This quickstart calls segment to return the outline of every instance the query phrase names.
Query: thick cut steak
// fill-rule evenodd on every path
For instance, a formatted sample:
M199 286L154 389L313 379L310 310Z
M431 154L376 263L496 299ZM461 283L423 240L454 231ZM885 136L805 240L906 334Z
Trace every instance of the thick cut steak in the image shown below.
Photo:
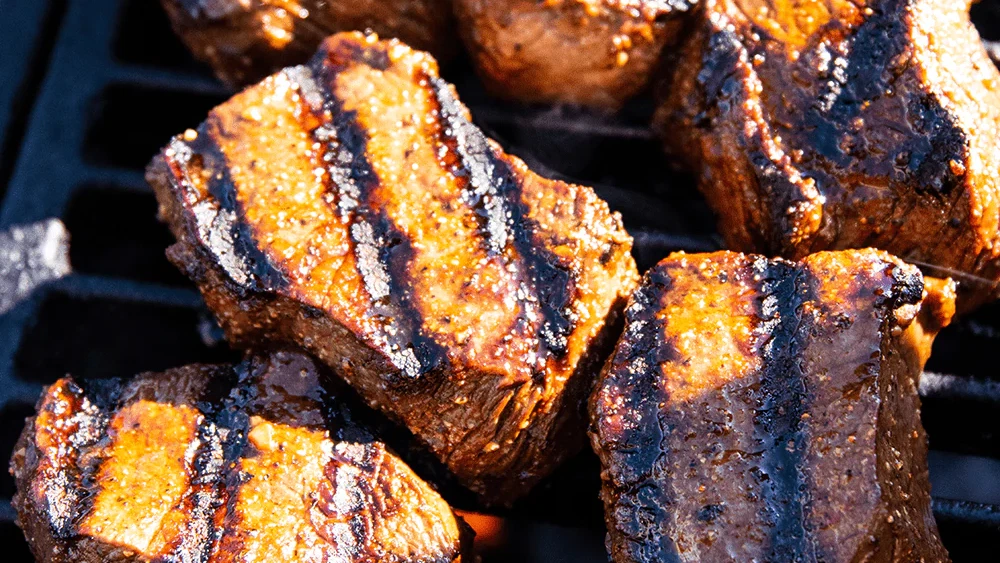
M694 10L695 0L455 0L459 30L481 78L493 95L524 102L565 103L615 109L645 86L664 49L676 41L686 17Z
M879 250L819 252L797 263L729 252L670 256L648 273L628 304L625 333L603 373L592 399L592 443L602 462L603 495L611 555L616 563L750 561L789 562L948 562L931 511L925 436L920 420L918 378L936 332L949 321L955 309L953 283L921 276L920 271Z
M197 284L232 343L249 347L263 341L292 342L316 354L374 406L402 423L466 484L489 502L509 503L585 443L585 401L597 372L614 342L622 308L638 277L630 252L631 242L619 219L589 188L541 178L486 138L475 126L430 57L398 42L344 33L330 38L310 64L283 70L213 110L201 127L176 137L149 168L148 176L177 242L167 253Z
M656 119L669 151L693 168L731 249L798 259L818 250L876 247L942 276L962 272L985 279L957 276L961 309L996 297L1000 270L1000 144L1000 74L989 58L969 17L969 0L893 0L780 2L767 0L707 0L664 86Z
M354 410L320 384L322 368L298 352L279 351L250 357L237 366L194 365L126 380L80 381L65 377L46 389L15 448L11 466L18 487L13 505L37 561L59 563L123 561L262 562L459 562L469 545L466 529L442 498L356 420Z
M161 0L175 30L195 56L209 64L219 78L232 87L238 87L255 82L284 67L307 62L325 37L337 32L371 30L384 36L398 38L417 48L427 50L439 57L449 58L458 49L451 2L444 0Z

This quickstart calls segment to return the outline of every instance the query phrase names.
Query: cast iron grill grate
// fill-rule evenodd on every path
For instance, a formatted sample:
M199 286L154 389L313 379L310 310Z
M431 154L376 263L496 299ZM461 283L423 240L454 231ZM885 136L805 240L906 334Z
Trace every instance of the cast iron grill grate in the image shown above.
M0 229L56 217L64 222L73 238L69 257L75 273L50 284L0 316L0 456L5 462L42 386L69 372L86 377L124 376L199 361L224 361L236 356L217 340L196 290L166 262L161 251L172 239L155 217L155 201L141 174L143 166L171 135L197 124L208 110L228 94L179 44L154 0L51 0L44 2L5 3L0 18L0 37L5 37L5 54L0 59L0 184ZM646 268L671 250L705 251L721 247L712 217L688 179L669 168L647 127L650 102L636 102L612 122L576 111L505 106L485 97L466 66L460 62L445 70L482 127L540 172L592 185L622 216L636 239L639 265ZM931 440L935 511L946 544L956 562L982 561L1000 545L1000 380L992 353L1000 342L1000 305L992 305L959 322L940 336L921 391L924 397L923 419ZM593 459L583 456L506 518L507 542L487 552L483 561L604 561L603 534L598 521ZM0 542L10 563L32 561L10 505L13 480L4 471L0 476ZM1000 11L994 3L982 2L973 12L987 39L1000 39Z

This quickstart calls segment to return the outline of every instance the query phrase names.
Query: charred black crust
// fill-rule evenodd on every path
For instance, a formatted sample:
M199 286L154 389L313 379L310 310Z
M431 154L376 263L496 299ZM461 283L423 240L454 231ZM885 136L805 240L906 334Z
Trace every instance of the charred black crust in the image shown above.
M765 448L760 464L762 473L759 478L763 509L762 520L769 525L769 549L767 561L801 561L813 548L806 529L805 511L809 486L803 481L802 470L808 442L802 427L802 415L809 411L810 403L801 363L802 354L810 328L801 306L813 298L809 291L807 276L798 265L783 261L760 258L753 263L753 270L760 278L757 318L762 319L756 331L763 342L760 348L763 362L759 395L760 406L755 410L754 427L757 442Z
M615 560L681 562L677 547L662 530L673 516L669 510L674 503L669 487L662 486L669 450L666 446L671 427L658 408L669 400L658 380L659 372L655 366L675 360L677 355L675 347L665 339L662 322L656 320L655 314L659 307L659 296L673 285L673 280L667 271L658 266L646 274L642 283L633 295L626 310L625 333L607 364L613 375L613 384L622 395L622 401L629 414L634 413L635 419L656 422L638 425L625 434L623 442L599 447L607 475L602 495L610 538L609 547Z
M197 239L199 251L211 262L218 264L225 273L229 287L242 299L252 294L265 295L287 286L287 279L281 269L259 248L252 228L246 220L244 211L238 199L236 187L231 179L226 157L213 136L212 125L219 129L218 134L225 135L221 123L211 117L199 127L197 138L189 143L175 138L168 147L170 158L184 169L184 177L177 179L169 170L169 165L160 157L152 162L149 173L151 181L161 184L166 181L177 198L188 188L183 183L189 182L190 166L196 162L207 176L207 188L213 198L212 205L192 209L187 234ZM182 270L190 270L193 266L180 264ZM161 177L164 172L168 175L166 180Z
M570 270L534 236L540 229L529 217L529 208L522 200L523 185L509 163L500 157L482 132L468 120L446 81L436 76L425 76L438 107L438 114L443 122L445 142L453 153L459 156L461 175L468 179L463 194L466 203L475 211L487 253L492 256L505 256L509 246L513 249L525 268L528 287L539 303L543 320L538 333L548 353L558 357L564 356L568 349L568 339L575 327L576 319L571 307L575 294L576 279ZM522 310L526 305L521 297Z
M54 538L61 540L70 540L77 534L80 524L93 507L93 502L100 489L94 478L98 470L101 459L90 454L104 439L110 416L107 404L111 397L104 394L92 400L81 386L71 380L67 385L77 404L70 407L75 410L71 418L76 429L66 437L68 450L74 454L73 465L66 468L60 477L44 481L47 504L44 508L50 530Z
M919 270L913 267L904 267L897 265L890 265L890 274L893 282L891 296L889 296L889 307L896 308L906 305L914 305L921 302L923 298L924 283L923 276Z
M856 129L850 124L862 114L865 102L883 96L894 88L894 82L901 73L898 60L909 66L907 31L907 11L913 7L910 1L896 1L875 10L851 36L845 77L826 106L814 104L804 115L806 122L812 125L811 143L819 153L839 166L847 167L853 159L870 151L864 134L852 134L850 145L844 145L845 136ZM951 115L932 94L925 94L920 97L908 100L907 115L915 134L907 137L905 141L891 148L895 152L882 157L896 162L891 175L896 182L914 187L916 191L946 195L962 180L952 172L948 162L952 160L964 161L967 138Z
M349 232L354 245L357 266L370 296L374 311L384 322L383 336L386 340L384 350L403 376L397 383L413 382L444 368L447 358L445 348L423 329L423 316L412 300L412 282L408 272L414 253L412 242L395 224L376 197L380 180L368 159L367 148L368 136L357 120L356 112L344 110L342 102L330 88L334 78L324 56L318 56L310 65L311 73L319 79L307 96L319 94L322 98L322 111L309 107L319 115L333 115L332 121L312 132L315 139L328 147L326 161L330 162L329 190L336 195L338 209L350 223ZM355 62L388 66L388 54L375 47L355 50ZM300 79L313 80L305 75Z

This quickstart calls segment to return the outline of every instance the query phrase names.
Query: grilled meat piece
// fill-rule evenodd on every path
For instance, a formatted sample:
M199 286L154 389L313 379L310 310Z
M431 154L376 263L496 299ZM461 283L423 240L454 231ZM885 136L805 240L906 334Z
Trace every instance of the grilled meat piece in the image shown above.
M323 39L336 32L369 29L387 37L396 37L417 48L429 51L439 57L450 58L457 46L450 0L365 0L348 2L316 0L161 0L175 30L195 56L209 64L219 78L234 88L255 82L284 67L305 62L312 56Z
M131 381L114 380L91 382L61 379L45 391L14 452L12 464L18 491L13 504L38 562L117 561L253 561L459 562L468 543L466 528L441 497L361 425L350 407L320 387L320 368L302 353L282 351L249 358L237 366L189 366L158 374L144 374Z
M665 46L673 43L679 34L684 18L693 10L696 0L460 0L454 0L459 30L485 84L495 95L524 102L567 103L614 109L645 86Z
M630 253L631 241L619 220L590 189L540 178L473 127L452 87L439 78L433 58L399 44L351 33L331 37L309 65L286 69L213 110L199 129L174 138L146 174L178 243L168 250L171 260L195 280L231 342L246 347L262 341L294 342L317 354L370 403L404 424L464 483L489 503L512 501L585 443L585 397L614 340L621 309L638 278Z
M1000 273L1000 199L996 170L1000 168L1000 75L988 57L968 16L969 0L895 0L780 2L757 0L706 0L695 29L678 51L679 61L668 78L656 119L669 151L695 166L703 192L720 217L720 229L732 249L798 258L819 250L878 247L914 263L937 265L946 273L956 270L988 278L988 283L959 288L963 309L994 296Z
M949 321L954 311L954 284L922 276L918 270L885 253L869 250L816 253L798 263L728 252L670 256L648 273L627 307L625 333L603 373L592 400L592 443L601 460L608 545L615 563L666 561L774 561L877 562L948 561L931 513L925 435L920 420L917 381L936 332Z

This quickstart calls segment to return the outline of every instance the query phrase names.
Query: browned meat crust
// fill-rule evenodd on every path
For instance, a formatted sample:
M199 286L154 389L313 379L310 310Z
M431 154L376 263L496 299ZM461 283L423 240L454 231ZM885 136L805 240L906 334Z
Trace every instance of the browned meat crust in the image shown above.
M166 219L178 240L168 256L198 284L233 344L250 345L267 340L295 342L318 355L373 405L405 424L461 481L489 502L510 502L584 444L585 397L613 341L620 310L638 277L621 220L588 188L542 179L475 129L450 85L439 79L433 58L396 43L343 33L330 39L309 65L284 70L212 111L202 127L175 138L147 172Z
M323 39L336 32L369 29L386 37L396 37L416 48L429 51L441 58L450 58L457 46L450 0L362 0L340 1L312 0L161 0L177 33L197 57L211 65L218 77L234 88L255 82L284 67L305 62L312 56Z
M605 368L592 400L592 443L602 462L603 491L610 549L614 562L694 561L933 562L948 560L931 513L925 435L920 420L917 381L935 333L949 322L954 310L954 284L928 277L926 286L918 269L878 250L818 252L797 263L729 252L670 256L648 273L627 307L625 333Z
M693 10L694 0L454 0L459 30L485 84L495 95L524 102L565 103L615 109L645 86L665 46L674 43L681 30L684 17Z
M720 217L720 228L732 249L799 258L817 250L878 247L913 263L937 266L987 278L985 285L959 280L963 308L993 297L1000 270L1000 195L996 171L1000 168L1000 75L988 57L968 16L969 0L895 0L780 2L761 0L706 0L695 29L679 50L679 61L665 84L657 121L669 151L695 166L703 192Z
M470 542L464 525L442 498L356 421L353 410L320 387L318 366L301 353L276 352L265 356L252 356L238 366L189 366L125 381L82 382L66 377L45 390L16 447L11 464L18 490L13 503L37 561L50 562L166 561L217 562L460 562Z

